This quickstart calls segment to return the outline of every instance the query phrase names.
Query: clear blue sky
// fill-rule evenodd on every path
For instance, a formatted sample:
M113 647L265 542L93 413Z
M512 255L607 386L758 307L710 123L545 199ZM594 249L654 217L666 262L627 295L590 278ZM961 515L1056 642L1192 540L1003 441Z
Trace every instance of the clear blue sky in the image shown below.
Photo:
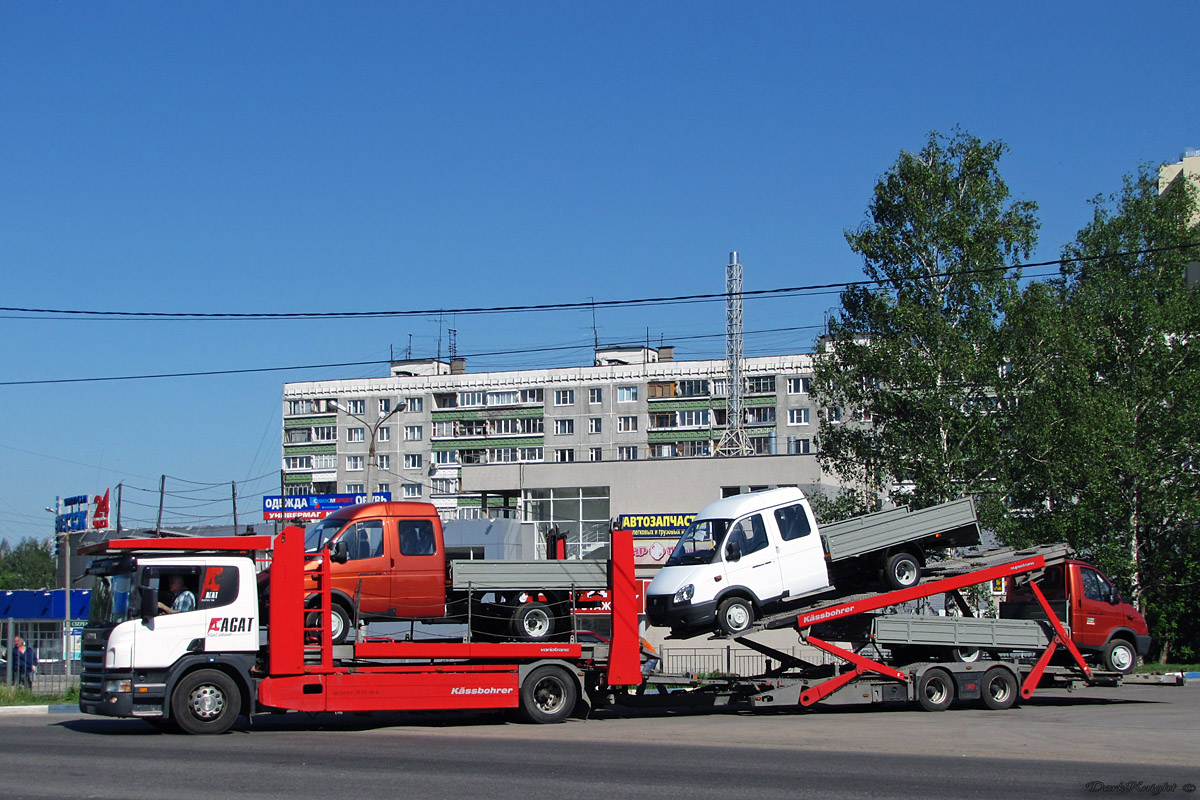
M613 2L278 3L0 2L0 257L4 307L131 311L236 312L404 310L637 298L722 291L728 252L740 251L748 291L856 279L863 273L842 234L862 221L875 181L903 149L920 149L929 130L958 126L1012 148L1000 165L1014 196L1040 204L1040 259L1052 259L1089 217L1088 198L1113 191L1141 163L1161 164L1200 144L1195 3L811 3ZM224 376L0 387L0 534L9 539L49 534L54 498L125 485L153 489L162 474L200 484L239 481L251 496L272 486L280 459L281 384L286 381L383 375L383 366ZM440 328L454 327L470 370L588 363L593 315L579 312L350 321L160 322L54 320L0 312L4 381L114 376L386 360L390 352L435 355ZM675 342L679 358L722 357L724 312L720 304L596 312L600 340ZM746 336L748 355L805 351L836 295L747 302L746 330L791 327L793 332ZM221 514L212 492L195 486L196 516ZM556 346L578 349L484 357L480 353ZM262 518L253 496L242 504L242 518ZM130 506L127 517L153 518L153 509ZM153 504L152 496L132 489L126 499Z

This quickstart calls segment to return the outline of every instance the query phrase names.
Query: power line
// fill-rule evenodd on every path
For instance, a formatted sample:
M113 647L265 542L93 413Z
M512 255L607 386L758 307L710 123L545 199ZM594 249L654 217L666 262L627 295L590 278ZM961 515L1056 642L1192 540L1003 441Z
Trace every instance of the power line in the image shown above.
M454 314L469 315L553 311L679 304L724 301L727 292L602 301L591 300L579 302L441 309L375 311L309 312L160 312L112 311L18 307L0 307L0 312L56 318L148 320L187 320L299 320L409 317ZM1093 256L1066 257L1053 260L935 274L925 278L953 277L1062 265L1121 256L1141 255L1199 247L1198 243L1192 243ZM839 282L761 290L742 291L743 298L779 296L888 283L885 279Z

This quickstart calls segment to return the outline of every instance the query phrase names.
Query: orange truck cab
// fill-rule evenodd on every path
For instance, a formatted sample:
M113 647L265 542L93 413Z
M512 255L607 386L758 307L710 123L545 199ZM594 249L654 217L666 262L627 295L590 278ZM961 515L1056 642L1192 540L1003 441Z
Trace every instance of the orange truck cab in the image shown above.
M1038 586L1057 615L1067 625L1073 641L1081 651L1092 656L1108 670L1127 674L1135 666L1137 656L1144 656L1149 649L1150 637L1146 621L1136 607L1125 601L1120 592L1106 576L1094 566L1078 560L1069 560L1062 564L1047 567ZM1036 605L1029 585L1011 587L1001 609L1001 617L1036 617Z

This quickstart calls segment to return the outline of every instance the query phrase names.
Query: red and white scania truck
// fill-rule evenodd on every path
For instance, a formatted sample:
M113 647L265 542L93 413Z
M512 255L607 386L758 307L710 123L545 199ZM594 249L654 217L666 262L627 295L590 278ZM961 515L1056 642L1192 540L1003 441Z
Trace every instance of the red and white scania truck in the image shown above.
M628 531L614 531L603 584L611 605L611 639L590 642L570 627L555 641L478 640L469 624L463 637L409 641L367 636L335 645L331 628L336 563L343 555L335 541L306 549L304 529L289 528L274 536L113 540L83 550L95 557L88 571L95 577L89 621L82 634L81 710L89 714L140 718L191 733L216 733L228 729L238 717L262 712L512 709L531 722L556 722L611 700L639 703L638 693L621 690L644 683L690 684L693 691L669 695L668 700L754 708L805 707L818 703L916 703L928 710L941 710L957 700L1003 710L1042 686L1120 683L1120 671L1097 669L1075 644L1085 619L1072 618L1073 631L1040 586L1057 569L1072 574L1069 548L1054 546L1025 551L1001 550L942 564L926 564L921 581L903 589L847 596L834 590L754 621L734 638L778 663L761 675L703 681L692 676L643 674L638 628L642 610L634 574L632 537ZM1013 582L1012 603L1026 603L1026 620L928 619L928 625L896 630L897 615L878 614L912 600L950 594L998 579ZM803 641L839 659L841 665L815 665L755 641L757 630L794 627ZM162 587L176 574L195 587L196 609L174 614L156 613ZM822 625L852 628L838 634L849 649L822 639ZM507 582L536 590L519 566L509 565ZM270 579L260 595L258 558L270 558ZM940 654L973 649L976 658L942 658ZM1111 661L1107 646L1099 655Z

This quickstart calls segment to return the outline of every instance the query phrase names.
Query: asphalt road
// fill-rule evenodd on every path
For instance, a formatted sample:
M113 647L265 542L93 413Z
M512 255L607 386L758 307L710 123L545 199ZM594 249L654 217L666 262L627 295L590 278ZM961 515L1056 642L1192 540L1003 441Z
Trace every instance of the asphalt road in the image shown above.
M604 713L596 718L550 726L519 725L491 715L421 714L256 717L254 726L211 738L162 734L143 722L71 715L0 716L0 797L41 798L306 798L507 798L522 799L645 797L722 798L902 798L1150 796L1191 796L1200 784L1200 687L1125 687L1116 690L1090 689L1073 694L1049 692L1005 713L962 708L933 714L918 711L849 709L794 713Z

